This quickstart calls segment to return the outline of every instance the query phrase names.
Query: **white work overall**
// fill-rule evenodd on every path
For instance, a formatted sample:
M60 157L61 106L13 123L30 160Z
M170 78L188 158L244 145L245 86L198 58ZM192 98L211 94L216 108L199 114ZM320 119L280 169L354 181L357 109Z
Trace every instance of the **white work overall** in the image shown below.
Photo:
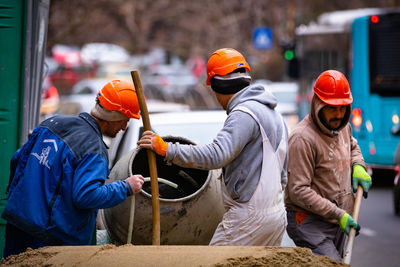
M263 140L263 159L260 180L253 195L249 201L244 203L238 203L232 199L225 186L225 182L221 179L221 185L223 196L225 209L226 211L213 236L210 245L219 245L270 246L279 246L281 242L287 223L286 213L283 201L283 192L281 184L281 174L286 156L287 146L287 140L286 133L282 117L281 118L283 132L282 138L276 151L273 148L264 130L257 117L247 107L238 107L233 110L240 110L247 113L252 116L259 125Z

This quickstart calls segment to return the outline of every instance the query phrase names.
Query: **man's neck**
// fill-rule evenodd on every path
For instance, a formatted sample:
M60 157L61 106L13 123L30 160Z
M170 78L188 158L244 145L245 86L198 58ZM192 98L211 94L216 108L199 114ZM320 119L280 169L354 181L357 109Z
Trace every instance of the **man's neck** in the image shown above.
M106 126L107 128L106 121L100 119L96 117L91 114L89 115L91 116L95 119L98 124L100 128L100 130L102 134L103 135L105 131Z

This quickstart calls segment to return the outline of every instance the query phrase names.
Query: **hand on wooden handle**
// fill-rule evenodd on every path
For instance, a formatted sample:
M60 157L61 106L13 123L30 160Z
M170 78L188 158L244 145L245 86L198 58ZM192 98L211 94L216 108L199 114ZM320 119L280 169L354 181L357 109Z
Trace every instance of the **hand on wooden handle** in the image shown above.
M142 136L140 140L136 143L141 147L146 149L150 149L157 153L157 154L165 157L168 144L159 136L154 133L155 132L149 131L145 131Z
M353 227L355 230L356 228L356 236L358 235L361 228L359 224L352 218L352 216L347 213L344 213L340 220L339 225L342 231L346 233L348 235L350 231L350 227Z

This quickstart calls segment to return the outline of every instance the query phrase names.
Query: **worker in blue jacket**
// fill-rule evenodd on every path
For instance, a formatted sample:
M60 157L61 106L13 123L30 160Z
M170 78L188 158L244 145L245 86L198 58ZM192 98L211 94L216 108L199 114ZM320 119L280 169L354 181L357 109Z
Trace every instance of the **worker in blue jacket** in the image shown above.
M8 189L8 202L1 217L7 221L5 239L4 257L21 253L29 247L34 249L45 246L58 245L89 245L95 228L96 218L98 209L113 207L122 202L129 196L140 192L144 180L141 175L133 175L124 180L105 185L109 172L107 147L103 141L102 136L114 137L121 130L125 130L130 118L140 119L139 107L135 89L132 83L118 80L113 80L104 86L97 95L96 102L90 114L82 113L77 116L54 116L42 122L33 132L24 146L13 155L11 162L10 182Z

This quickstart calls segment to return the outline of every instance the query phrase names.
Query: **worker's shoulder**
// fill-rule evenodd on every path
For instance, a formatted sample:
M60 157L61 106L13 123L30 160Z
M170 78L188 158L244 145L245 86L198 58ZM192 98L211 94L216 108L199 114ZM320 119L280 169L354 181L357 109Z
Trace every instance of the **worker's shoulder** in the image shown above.
M309 118L310 117L307 117L297 124L291 132L289 138L290 142L300 141L301 140L304 142L313 143L315 139L318 134L315 128Z
M342 131L351 136L352 134L352 128L350 123L349 122L343 127Z
M56 115L54 116L49 118L43 121L40 125L41 127L50 128L55 128L66 127L72 125L76 125L83 124L83 120L81 119L77 116L59 115Z
M90 138L91 135L96 134L96 130L87 122L83 119L77 116L56 115L44 121L40 125L40 127L46 128L62 139L80 137L80 133L83 133ZM83 135L82 138L86 138Z
M71 116L57 115L49 119L48 119L41 124L42 127L47 128L67 145L77 160L82 159L85 154L91 153L95 154L99 154L107 158L107 149L102 139L101 135L100 130L96 130L90 123L83 118L79 116Z
M241 119L249 117L255 119L253 115L261 122L265 121L266 123L274 119L274 117L278 116L278 112L272 108L264 104L254 100L249 100L242 103L241 103L232 109L232 110L228 115L228 117L237 119ZM241 123L243 122L242 120Z

